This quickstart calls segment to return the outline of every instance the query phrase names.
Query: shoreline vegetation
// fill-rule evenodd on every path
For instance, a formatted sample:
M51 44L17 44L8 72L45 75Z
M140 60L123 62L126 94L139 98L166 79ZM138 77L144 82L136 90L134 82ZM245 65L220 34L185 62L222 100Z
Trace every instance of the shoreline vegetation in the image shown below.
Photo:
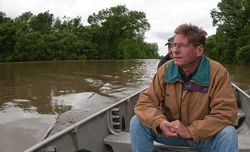
M100 10L98 13L94 13L87 18L89 26L83 26L81 23L81 17L71 18L65 16L61 18L59 17L54 18L54 15L49 13L49 11L35 15L30 12L26 12L14 19L9 18L4 12L0 12L0 62L48 61L67 60L105 60L109 59L113 60L136 59L160 59L164 57L158 55L158 43L148 43L144 41L145 36L145 32L150 30L150 24L146 18L146 13L139 11L131 11L127 9L125 5L118 5L116 6ZM250 65L250 1L241 0L233 1L222 0L218 4L216 10L215 8L210 11L210 15L213 20L213 26L217 26L216 34L209 36L206 41L205 50L204 54L212 59L222 63L229 63Z
M216 34L208 37L206 41L205 54L212 59L213 59L222 63L230 63L250 65L250 1L241 0L231 1L226 0L222 0L218 4L216 10L215 8L210 11L210 15L213 20L212 24L217 27Z
M130 59L148 59L159 58L157 43L148 43L144 41L144 35L146 31L150 30L150 26L144 12L128 10L125 5L118 5L118 6L100 10L97 15L94 13L88 17L89 26L83 26L81 23L81 17L71 18L64 16L62 19L58 17L56 18L48 11L34 15L30 12L26 12L14 19L8 18L4 12L0 12L0 62L40 61L67 60L81 60Z

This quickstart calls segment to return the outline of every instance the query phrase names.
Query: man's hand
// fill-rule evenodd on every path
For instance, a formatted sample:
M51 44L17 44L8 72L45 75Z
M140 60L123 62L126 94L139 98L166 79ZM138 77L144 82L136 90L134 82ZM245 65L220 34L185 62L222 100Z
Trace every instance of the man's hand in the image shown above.
M192 136L188 129L178 120L171 122L169 122L165 120L165 121L162 122L159 126L160 128L163 132L168 138L181 136L182 138L187 139L193 138L192 137Z
M192 136L187 127L185 127L181 121L177 120L172 122L171 122L176 129L177 127L176 132L177 134L178 132L178 135L185 139L189 139L193 137Z
M167 137L168 138L174 137L178 137L178 133L177 135L176 130L174 124L171 123L165 120L165 121L162 122L159 126L160 128Z

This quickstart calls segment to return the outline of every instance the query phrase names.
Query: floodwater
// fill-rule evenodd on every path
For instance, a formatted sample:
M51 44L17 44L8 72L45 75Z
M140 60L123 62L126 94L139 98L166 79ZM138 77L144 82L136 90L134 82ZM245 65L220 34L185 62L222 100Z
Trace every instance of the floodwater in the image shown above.
M93 61L65 61L43 62L8 63L0 64L0 152L23 151L44 139L47 135L51 135L63 129L120 100L150 85L151 80L156 72L158 64L160 60L156 59L149 59L145 60ZM223 64L228 70L232 81L249 94L250 94L250 67L241 65Z
M229 71L230 77L231 82L235 83L235 84L248 94L250 95L250 66L243 65L229 64L223 64L224 67Z
M90 115L144 88L150 84L151 80L156 72L159 60L133 60L111 61L67 61L45 62L8 63L0 64L0 141L0 152L6 152L23 151L41 141L48 133L52 128L51 134L61 130Z

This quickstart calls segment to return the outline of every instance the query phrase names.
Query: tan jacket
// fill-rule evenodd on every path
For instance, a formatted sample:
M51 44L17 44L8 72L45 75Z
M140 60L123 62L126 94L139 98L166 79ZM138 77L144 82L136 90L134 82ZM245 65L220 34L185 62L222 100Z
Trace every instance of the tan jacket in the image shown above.
M157 132L157 126L164 120L170 121L179 120L181 115L181 121L189 130L193 137L190 141L195 142L210 139L223 128L229 125L233 125L237 116L238 110L231 84L229 78L229 73L221 64L208 58L203 56L196 73L187 85L184 84L177 66L176 67L173 60L169 61L158 69L157 73L155 75L149 88L141 93L138 101L134 109L140 121L146 126L161 135L163 133ZM162 101L166 102L162 105L163 109L161 111L160 107Z

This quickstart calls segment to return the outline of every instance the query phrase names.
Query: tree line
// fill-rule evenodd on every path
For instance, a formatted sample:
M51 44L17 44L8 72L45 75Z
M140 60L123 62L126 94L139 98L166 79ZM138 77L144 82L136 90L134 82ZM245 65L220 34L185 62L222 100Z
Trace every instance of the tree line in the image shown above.
M215 34L207 38L205 48L205 54L211 58L220 62L225 63L249 64L250 64L250 0L223 0L217 4L217 9L212 9L210 13L213 20L213 26L218 26Z
M150 25L144 12L138 11L131 11L127 9L125 5L116 5L118 6L103 9L97 13L99 14L94 13L88 17L88 22L90 25L84 27L81 23L81 17L71 18L65 16L61 18L60 17L54 18L54 15L46 11L37 15L30 12L26 12L14 19L9 18L4 12L0 12L0 62L38 61L59 60L74 60L97 59L138 59L142 58L146 59L155 58L159 58L157 43L148 43L144 41L144 36L146 31L150 30Z

